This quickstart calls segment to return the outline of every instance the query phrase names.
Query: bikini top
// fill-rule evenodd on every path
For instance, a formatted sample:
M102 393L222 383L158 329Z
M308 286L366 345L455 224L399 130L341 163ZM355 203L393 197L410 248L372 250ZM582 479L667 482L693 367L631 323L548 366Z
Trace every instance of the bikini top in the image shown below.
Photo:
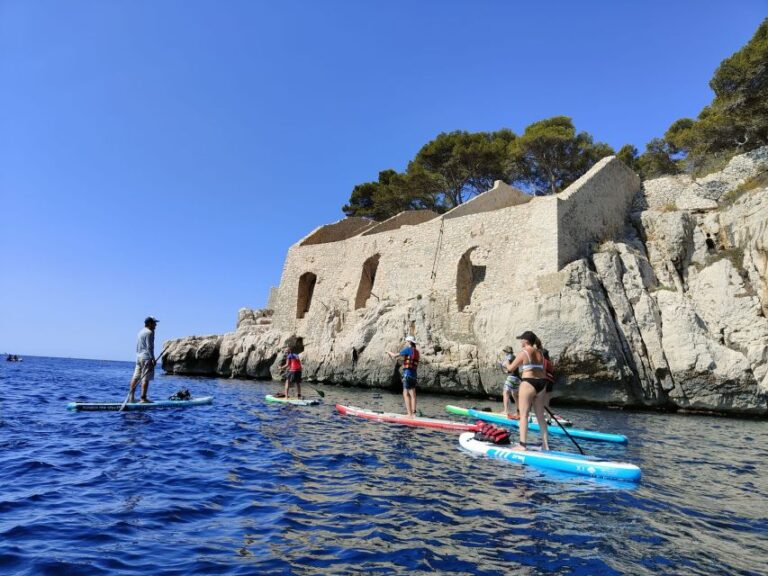
M524 348L523 351L525 353L529 363L520 366L521 371L536 370L538 369L541 370L545 369L543 364L532 364L531 358L527 351Z

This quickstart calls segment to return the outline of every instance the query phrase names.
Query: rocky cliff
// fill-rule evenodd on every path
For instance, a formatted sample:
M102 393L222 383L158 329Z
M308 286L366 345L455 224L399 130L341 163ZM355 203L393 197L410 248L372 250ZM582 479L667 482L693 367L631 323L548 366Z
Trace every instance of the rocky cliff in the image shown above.
M303 350L304 375L309 380L383 388L397 383L397 370L384 351L398 349L405 333L416 334L421 348L420 390L476 394L500 394L503 377L495 367L501 350L522 327L535 330L553 355L559 375L554 397L566 402L768 415L768 147L734 158L723 171L697 180L682 175L646 181L627 215L624 230L605 241L593 244L591 253L568 263L557 272L540 275L524 290L492 295L456 314L453 299L426 288L409 299L378 294L361 311L341 302L322 303L321 313L298 334L274 327L271 310L240 310L236 331L224 335L184 338L170 342L162 364L165 372L251 378L277 378L276 365L282 346L289 342Z

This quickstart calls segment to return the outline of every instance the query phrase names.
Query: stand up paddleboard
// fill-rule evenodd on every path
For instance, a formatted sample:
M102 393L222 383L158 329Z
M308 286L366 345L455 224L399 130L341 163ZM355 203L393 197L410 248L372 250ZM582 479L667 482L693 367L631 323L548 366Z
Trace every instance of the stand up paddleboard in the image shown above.
M571 453L552 451L539 451L533 450L519 451L486 442L475 440L473 433L467 432L460 435L460 446L466 450L492 458L507 460L520 464L598 478L602 478L627 482L639 482L641 475L641 468L629 463L607 461L592 457Z
M321 404L321 401L319 399L289 398L281 397L270 395L266 395L265 398L266 401L272 403L278 403L295 405L302 406L312 406Z
M468 424L460 422L422 417L415 416L410 418L406 415L394 413L375 411L367 409L337 404L336 407L337 411L344 415L355 416L371 420L388 423L418 427L422 427L458 431L474 431L478 428L476 424Z
M154 409L173 408L183 408L211 404L213 400L212 396L203 397L186 400L159 400L148 403L126 403L123 409L125 411L134 411ZM67 404L67 409L77 411L119 411L124 404L121 402L71 402Z
M447 405L445 410L449 413L490 422L497 424L519 428L519 421L507 417L501 414L490 413L481 411L454 406ZM626 444L628 441L627 437L623 435L599 432L574 428L569 428L567 434L574 438L597 441L620 443ZM551 424L547 428L549 434L565 436L566 432L556 424ZM536 423L529 423L528 430L539 432L541 427Z

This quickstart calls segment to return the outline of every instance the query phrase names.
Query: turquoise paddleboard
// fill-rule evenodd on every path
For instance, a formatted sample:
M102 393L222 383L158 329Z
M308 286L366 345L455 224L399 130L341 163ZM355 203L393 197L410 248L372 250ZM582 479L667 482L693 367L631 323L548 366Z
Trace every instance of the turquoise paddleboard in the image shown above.
M486 442L475 440L473 432L465 432L460 435L460 446L466 450L492 458L507 460L520 464L598 478L602 478L627 482L639 482L642 472L638 466L629 463L608 461L578 454L554 451L544 451L530 450L520 451Z
M449 413L490 422L497 424L519 428L519 421L512 419L500 414L486 412L449 405L447 405L445 410ZM606 433L575 428L567 428L567 434L574 438L598 441L621 443L626 443L629 441L625 435ZM549 434L565 436L566 432L556 424L551 424L547 428ZM540 431L540 426L536 423L529 423L528 429L532 431Z
M302 406L311 406L318 405L322 402L319 399L291 398L280 397L271 395L266 395L265 398L266 401L272 403L278 403Z
M212 396L189 399L187 400L159 400L148 403L126 403L123 409L125 411L132 411L167 408L183 408L211 404L213 400ZM119 411L124 404L121 402L71 402L67 404L67 409L77 411Z

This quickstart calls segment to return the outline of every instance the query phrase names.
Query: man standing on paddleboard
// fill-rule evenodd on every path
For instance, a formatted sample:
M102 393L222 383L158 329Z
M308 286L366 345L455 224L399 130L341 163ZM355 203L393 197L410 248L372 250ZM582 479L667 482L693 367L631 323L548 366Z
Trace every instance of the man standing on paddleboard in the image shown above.
M289 398L289 390L290 386L295 385L297 389L297 398L301 399L302 364L298 355L294 351L292 347L285 348L284 363L280 366L281 370L287 370L284 392L284 397Z
M402 376L403 386L403 394L407 416L412 419L416 414L416 396L417 370L420 357L415 338L410 335L404 339L409 345L398 353L387 352L392 359L403 357L403 372Z
M148 403L152 402L147 397L149 382L154 379L154 368L156 364L156 359L154 353L154 341L155 331L158 321L155 317L149 316L144 320L144 328L139 332L137 341L136 352L136 363L134 373L130 383L129 400L130 403L135 403L135 389L138 382L142 382L140 403Z
M502 369L507 375L506 379L503 386L503 412L511 419L519 419L518 399L520 382L519 374L517 370L510 372L509 369L514 359L514 354L512 346L506 346L503 350L506 360L499 363ZM510 395L515 403L515 413L511 413L509 409L509 405Z

